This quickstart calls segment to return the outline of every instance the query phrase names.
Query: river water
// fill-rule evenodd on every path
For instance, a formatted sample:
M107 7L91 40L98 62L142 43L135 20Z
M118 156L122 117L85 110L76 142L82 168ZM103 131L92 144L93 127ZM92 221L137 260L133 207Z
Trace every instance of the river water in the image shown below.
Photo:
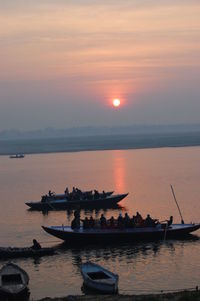
M28 155L23 159L10 159L6 156L0 156L0 189L1 193L0 202L0 246L28 246L32 244L32 239L36 238L44 246L62 246L57 255L44 257L37 260L31 259L18 259L12 260L27 271L30 277L30 284L31 298L36 299L48 296L62 296L70 294L83 294L80 267L81 263L89 260L101 264L119 275L119 293L126 293L155 292L162 290L192 288L200 284L200 230L188 240L173 240L132 244L98 245L84 246L80 248L60 245L61 241L49 235L42 230L41 225L51 225L70 224L73 215L69 212L63 211L50 212L46 214L28 211L25 202L29 200L39 200L42 195L51 190L61 194L67 185L71 190L74 185L83 190L97 189L102 190L113 190L117 193L129 192L128 197L121 202L121 208L116 210L81 212L82 218L86 215L98 218L103 211L107 218L113 216L117 217L119 213L133 215L137 210L145 217L149 212L155 219L164 220L173 214L175 223L181 221L169 185L173 185L185 222L200 222L200 187L199 183L200 175L200 147L182 148L165 148L138 150L118 150ZM1 267L7 260L0 260Z

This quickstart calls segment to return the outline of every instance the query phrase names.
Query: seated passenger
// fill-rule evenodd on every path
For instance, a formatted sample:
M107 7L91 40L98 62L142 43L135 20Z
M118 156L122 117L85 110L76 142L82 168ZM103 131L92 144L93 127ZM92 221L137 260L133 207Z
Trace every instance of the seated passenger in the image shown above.
M136 217L134 214L131 220L130 218L130 227L132 228L136 227Z
M32 249L37 250L41 249L41 245L40 244L36 239L33 239L33 246L31 246Z
M119 228L123 228L124 227L124 223L123 218L121 213L120 213L117 220L117 227Z
M94 228L95 221L94 220L92 216L90 216L89 222L89 226L90 228Z
M80 214L78 210L75 210L74 213L74 218L71 223L71 228L74 229L79 229L80 227Z
M100 221L101 228L106 228L107 227L107 223L106 219L103 214L101 214Z
M47 197L47 195L43 195L41 199L41 202L46 202L47 200L48 195Z
M85 229L89 228L89 221L87 217L85 217L85 219L83 221L83 228Z
M167 225L168 227L172 225L173 221L173 216L170 216L170 218L167 222Z
M124 222L125 228L129 228L130 226L130 216L129 218L128 213L125 213Z
M97 199L99 198L99 192L96 190L94 190L94 198Z
M149 214L147 214L147 216L145 220L145 226L148 227L155 227L156 225L155 220L151 218Z
M80 227L80 218L76 217L72 220L71 224L71 228L74 229L79 229Z
M112 215L109 221L110 223L110 228L113 228L111 229L115 228L115 220L113 216Z
M64 192L67 197L69 196L69 190L67 186Z
M136 214L135 220L136 224L136 227L140 227L144 226L144 221L142 217L138 211Z

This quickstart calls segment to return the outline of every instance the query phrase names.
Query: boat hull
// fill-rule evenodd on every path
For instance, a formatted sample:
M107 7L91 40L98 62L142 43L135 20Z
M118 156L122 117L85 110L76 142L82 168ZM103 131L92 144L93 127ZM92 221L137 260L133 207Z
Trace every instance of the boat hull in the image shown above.
M88 288L104 294L113 294L117 292L118 288L118 275L114 274L111 272L100 266L99 265L88 262L88 263L83 264L81 268L81 273L83 277L84 282L84 286ZM90 278L90 274L99 274L104 276L102 277L92 277L95 279Z
M9 298L13 298L11 297L17 298L28 295L28 289L29 277L27 273L22 269L18 266L12 263L7 264L1 268L0 273L0 296L5 296Z
M73 243L84 244L98 242L96 243L100 243L107 242L105 243L113 242L117 242L119 243L124 241L133 242L147 240L155 240L173 238L180 238L184 237L200 228L200 224L184 224L186 225L178 224L174 224L167 229L146 227L147 228L140 228L118 229L85 229L81 228L72 230L71 227L66 226L62 226L42 227L46 232L69 243Z
M11 258L28 257L38 257L55 254L55 249L51 248L44 248L36 250L35 250L31 248L13 248L7 247L9 248L4 247L0 247L0 259L3 258Z
M121 194L117 195L112 195L105 198L102 198L90 200L91 199L81 200L68 201L63 200L52 202L27 202L26 205L30 207L32 211L33 210L45 211L46 210L63 210L80 208L81 209L86 209L105 208L109 208L116 207L117 203L123 199L129 194Z

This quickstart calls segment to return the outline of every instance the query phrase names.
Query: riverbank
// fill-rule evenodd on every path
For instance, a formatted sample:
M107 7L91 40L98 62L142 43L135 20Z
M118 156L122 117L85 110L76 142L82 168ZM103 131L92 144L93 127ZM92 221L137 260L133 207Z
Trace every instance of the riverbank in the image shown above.
M117 150L140 149L152 148L171 147L179 147L200 146L200 132L190 133L186 132L184 133L159 133L143 134L145 133L137 134L111 135L76 137L51 138L29 139L5 140L0 140L1 146L0 151L0 155L10 155L19 153L26 154L54 153L65 152L97 151L104 150Z
M75 296L71 296L56 298L49 298L49 297L38 300L39 301L95 301L101 301L102 299L105 301L199 301L200 299L200 292L199 290L197 291L185 291L170 293L157 294L139 295L91 295Z

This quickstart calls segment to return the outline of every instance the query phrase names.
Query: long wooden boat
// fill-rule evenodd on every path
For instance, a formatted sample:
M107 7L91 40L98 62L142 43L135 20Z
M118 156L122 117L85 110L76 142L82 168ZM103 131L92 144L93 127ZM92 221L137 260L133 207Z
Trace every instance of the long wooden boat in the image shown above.
M0 294L1 296L14 297L18 297L28 293L28 288L27 288L29 281L29 277L27 273L21 268L15 264L11 263L8 263L1 268L0 273Z
M55 254L55 249L53 248L42 248L37 250L30 247L17 248L15 247L0 247L0 259L5 258L9 258L28 257L39 257L47 255L51 255Z
M189 224L173 224L168 227L165 225L159 225L155 227L151 227L129 228L121 229L117 228L113 229L105 229L97 228L83 229L82 225L79 229L73 229L69 226L50 226L48 227L42 226L44 230L48 233L69 243L81 243L85 244L93 242L111 242L115 241L117 242L128 241L132 242L136 241L175 238L180 238L184 237L200 228L200 223L193 223Z
M87 208L91 209L96 208L111 208L116 206L118 202L119 202L123 199L129 194L127 192L126 194L122 194L112 195L104 197L102 196L98 198L88 199L76 199L72 200L64 199L56 200L41 202L26 202L26 205L30 207L33 210L63 210L77 208L83 209Z
M118 288L118 275L115 274L106 269L99 265L89 262L82 264L81 269L81 273L83 277L84 283L84 285L91 289L95 290L101 293L108 294L112 294L117 292Z
M50 195L42 195L41 200L42 202L42 200L46 201L45 200L49 202L51 201L60 200L66 200L67 198L66 194L65 193L61 194L57 194L53 193ZM88 199L90 197L92 200L94 197L94 196L92 189L91 191L83 191L82 194L83 198L87 196ZM113 194L115 192L113 191L106 191L108 192L100 193L99 194L100 198L109 196Z

